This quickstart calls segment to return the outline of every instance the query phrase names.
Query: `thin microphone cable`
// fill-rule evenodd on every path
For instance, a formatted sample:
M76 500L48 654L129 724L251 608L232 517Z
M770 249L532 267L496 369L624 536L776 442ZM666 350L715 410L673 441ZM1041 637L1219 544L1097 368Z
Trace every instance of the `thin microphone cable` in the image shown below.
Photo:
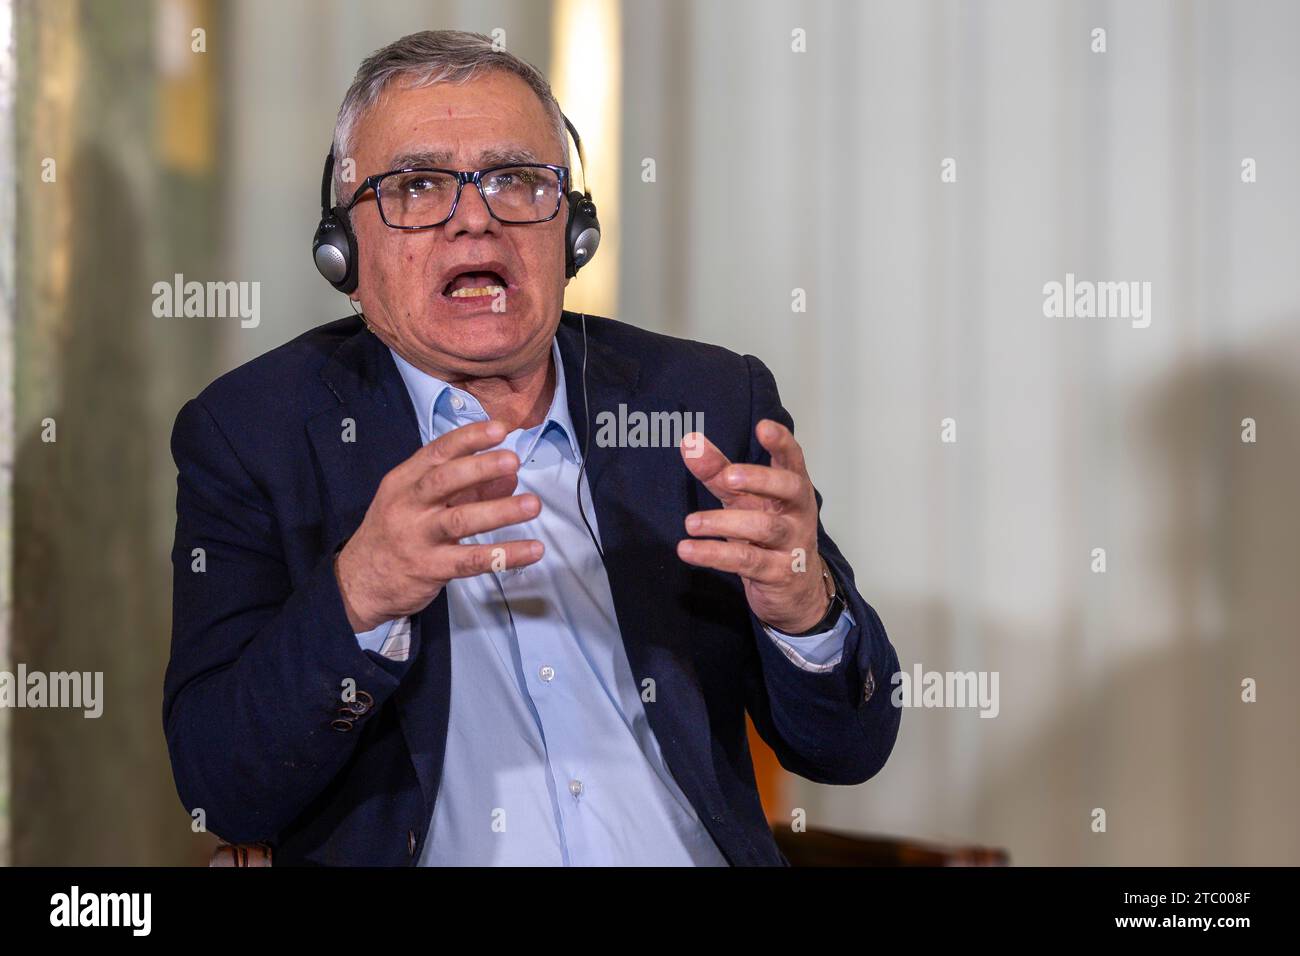
M582 482L585 471L590 446L591 424L587 384L587 363L588 345L585 313L581 313L581 317L583 341L582 382L584 409L584 448L575 490L582 520L603 563L605 557L604 552L586 515L582 495Z

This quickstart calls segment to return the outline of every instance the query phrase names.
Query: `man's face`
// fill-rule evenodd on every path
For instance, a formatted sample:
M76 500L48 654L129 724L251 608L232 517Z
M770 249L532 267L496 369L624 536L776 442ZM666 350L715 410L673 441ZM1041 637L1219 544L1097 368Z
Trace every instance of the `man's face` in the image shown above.
M454 216L442 226L417 230L391 229L382 222L372 190L351 211L360 257L358 297L370 324L405 360L442 378L518 375L546 359L563 305L566 199L555 218L545 223L506 225L492 218L477 188L465 184ZM488 71L470 82L406 89L398 79L356 126L353 150L358 179L411 164L469 171L533 156L530 161L563 165L562 147L538 97L519 77L500 71ZM445 293L449 275L491 263L508 283L504 295L452 296ZM411 158L440 153L437 163Z

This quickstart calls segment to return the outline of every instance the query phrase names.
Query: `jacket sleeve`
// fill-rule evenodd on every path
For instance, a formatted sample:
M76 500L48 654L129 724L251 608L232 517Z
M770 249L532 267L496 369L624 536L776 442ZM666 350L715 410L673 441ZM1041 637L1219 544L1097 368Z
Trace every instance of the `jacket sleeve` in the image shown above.
M821 494L815 491L818 514L818 549L843 587L853 626L846 635L841 657L833 668L819 673L799 667L782 652L764 630L762 623L751 613L762 678L748 682L747 706L759 735L770 745L784 768L816 782L832 784L858 784L872 777L882 768L895 743L902 713L890 703L891 678L900 669L897 655L875 610L866 602L856 587L852 569L820 522ZM748 462L769 465L770 456L757 440L754 427L765 417L782 423L793 431L793 419L782 405L774 377L760 360L748 355L751 393Z
M171 447L178 470L177 520L173 559L173 626L171 656L164 683L163 724L178 793L188 812L203 811L207 829L232 842L270 841L328 786L351 756L367 722L395 690L408 665L387 661L360 648L346 615L333 570L332 549L310 573L292 581L281 549L281 531L272 505L200 398L187 403L176 418Z

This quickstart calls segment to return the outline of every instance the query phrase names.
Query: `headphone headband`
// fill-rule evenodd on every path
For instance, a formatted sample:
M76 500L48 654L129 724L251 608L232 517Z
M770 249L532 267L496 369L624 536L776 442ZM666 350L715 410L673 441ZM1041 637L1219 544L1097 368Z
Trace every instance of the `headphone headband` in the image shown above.
M587 165L581 139L576 128L566 115L561 111L562 118L574 142L583 174L583 195L590 199L590 193L587 188L587 180L586 175Z
M323 218L327 215L331 207L330 201L332 172L334 165L334 157L332 144L325 161L321 187L321 213Z

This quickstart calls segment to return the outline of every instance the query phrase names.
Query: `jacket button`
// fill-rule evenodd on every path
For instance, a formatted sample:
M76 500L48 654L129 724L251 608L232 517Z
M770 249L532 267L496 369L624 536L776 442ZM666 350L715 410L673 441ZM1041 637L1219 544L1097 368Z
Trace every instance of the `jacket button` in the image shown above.
M873 672L869 666L867 675L863 687L863 704L869 701L873 694L875 689L875 682Z
M408 830L408 856L415 856L416 842L416 835L414 830Z
M366 714L373 707L373 697L365 691L357 691L355 699L347 703L346 706L349 712L358 716Z
M331 723L331 727L338 732L348 732L353 728L353 724L351 720L340 718L336 718Z

